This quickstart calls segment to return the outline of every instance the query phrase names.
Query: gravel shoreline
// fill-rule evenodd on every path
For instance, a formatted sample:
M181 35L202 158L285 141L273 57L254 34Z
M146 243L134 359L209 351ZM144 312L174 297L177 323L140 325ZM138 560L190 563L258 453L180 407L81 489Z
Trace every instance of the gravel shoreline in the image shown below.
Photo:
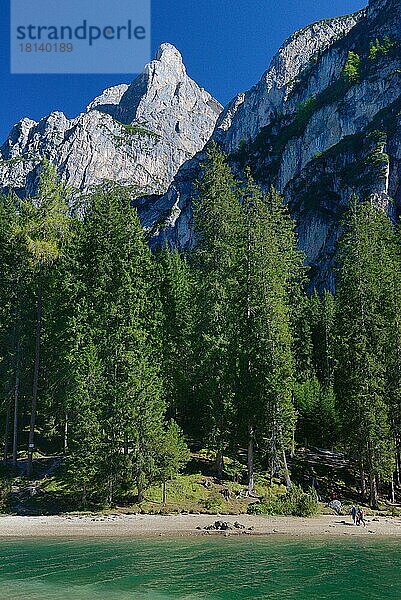
M191 536L280 535L294 537L311 537L342 536L346 535L354 537L372 536L387 537L401 536L401 517L368 517L366 528L354 526L349 516L323 515L311 518L281 517L265 517L250 515L168 515L164 516L139 514L138 515L76 515L54 516L0 516L0 538L53 538L57 537L72 538L131 537L184 537ZM233 523L238 520L245 528L226 531L208 531L203 529L218 520Z

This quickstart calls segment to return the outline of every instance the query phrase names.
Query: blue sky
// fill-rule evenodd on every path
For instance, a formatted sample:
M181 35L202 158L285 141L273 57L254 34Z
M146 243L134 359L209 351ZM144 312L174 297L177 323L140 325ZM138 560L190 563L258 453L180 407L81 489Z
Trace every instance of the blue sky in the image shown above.
M368 2L361 0L259 0L152 0L152 44L153 54L162 42L171 42L181 51L190 76L211 93L224 105L239 91L246 90L257 82L280 45L291 33L316 20L353 12L361 8ZM3 51L0 55L0 80L1 88L0 121L0 144L4 140L13 124L26 115L37 120L54 110L61 110L70 118L76 116L103 88L125 82L129 83L135 77L134 73L107 75L10 75L8 43L2 43ZM0 27L1 38L7 42L9 37L9 0L1 0Z

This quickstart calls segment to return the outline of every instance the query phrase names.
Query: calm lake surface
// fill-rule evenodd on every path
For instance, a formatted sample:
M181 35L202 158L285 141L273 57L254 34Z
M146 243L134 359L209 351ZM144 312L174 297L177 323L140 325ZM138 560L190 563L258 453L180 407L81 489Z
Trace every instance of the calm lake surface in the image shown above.
M401 541L361 539L291 540L277 538L197 539L185 540L77 540L71 541L49 540L27 541L0 540L0 598L10 600L159 600L172 598L185 599L243 599L247 598L308 599L401 599Z

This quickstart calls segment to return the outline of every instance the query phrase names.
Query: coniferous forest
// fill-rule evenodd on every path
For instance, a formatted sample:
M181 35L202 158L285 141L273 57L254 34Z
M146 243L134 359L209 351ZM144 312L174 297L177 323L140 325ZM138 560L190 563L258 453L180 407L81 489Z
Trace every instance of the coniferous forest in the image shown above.
M284 484L289 491L298 487L290 462L300 446L335 449L345 453L359 482L361 496L376 508L381 494L394 498L400 485L401 415L401 231L382 210L365 198L350 198L335 259L336 290L311 290L304 258L297 248L296 225L276 190L262 191L248 172L238 181L217 146L210 145L194 199L193 224L197 244L186 254L167 247L149 250L149 232L142 228L127 190L110 182L84 195L65 187L48 161L42 164L37 197L22 199L12 195L0 198L0 310L1 428L4 458L3 484L6 492L14 466L32 481L37 456L60 456L60 478L73 495L75 506L103 506L142 501L151 485L160 485L166 502L166 483L188 466L193 449L207 449L214 456L216 477L221 481L229 477L227 463L240 465L242 487L252 496L257 472Z

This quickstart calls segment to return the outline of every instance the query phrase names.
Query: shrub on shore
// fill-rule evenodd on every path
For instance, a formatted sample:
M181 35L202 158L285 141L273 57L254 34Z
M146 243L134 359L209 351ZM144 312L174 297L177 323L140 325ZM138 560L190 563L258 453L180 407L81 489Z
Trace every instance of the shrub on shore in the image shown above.
M278 497L265 498L261 503L249 506L248 510L248 514L279 516L293 516L308 517L316 515L319 511L319 505L316 492L311 489L305 493L300 486L293 485L290 491Z

